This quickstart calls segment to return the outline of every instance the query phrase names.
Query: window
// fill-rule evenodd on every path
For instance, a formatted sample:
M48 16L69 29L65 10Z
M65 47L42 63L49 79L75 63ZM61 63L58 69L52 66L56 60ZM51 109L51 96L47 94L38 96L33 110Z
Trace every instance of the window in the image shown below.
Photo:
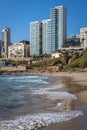
M4 42L2 42L2 47L4 47Z
M5 52L5 48L3 48L3 52Z

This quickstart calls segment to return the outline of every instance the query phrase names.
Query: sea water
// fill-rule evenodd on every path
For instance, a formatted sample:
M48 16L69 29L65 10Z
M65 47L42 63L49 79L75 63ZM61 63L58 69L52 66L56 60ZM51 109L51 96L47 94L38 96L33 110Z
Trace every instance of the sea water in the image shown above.
M49 82L49 78L48 77L40 76L29 76L7 75L0 75L0 130L38 130L43 127L50 125L54 123L65 121L75 118L82 114L82 112L80 111L75 110L75 106L71 104L76 100L77 100L76 96L69 93L65 91L60 91L60 88L64 87L64 84L53 84Z

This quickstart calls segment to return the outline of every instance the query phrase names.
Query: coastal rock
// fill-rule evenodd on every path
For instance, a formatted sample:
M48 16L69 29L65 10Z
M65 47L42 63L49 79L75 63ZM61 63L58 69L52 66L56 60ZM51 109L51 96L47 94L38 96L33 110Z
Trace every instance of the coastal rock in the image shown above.
M73 59L71 57L68 62L68 64L69 64L73 63Z

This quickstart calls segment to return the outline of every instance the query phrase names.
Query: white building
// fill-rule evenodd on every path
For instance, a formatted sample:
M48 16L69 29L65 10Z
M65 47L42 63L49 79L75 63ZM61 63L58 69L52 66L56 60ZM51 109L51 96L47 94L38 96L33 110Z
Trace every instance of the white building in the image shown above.
M81 47L86 48L87 48L87 27L83 28L81 28L80 31L80 39Z
M10 46L9 45L8 53L8 57L11 58L15 58L22 57L20 58L29 57L29 53L30 45L28 44L25 43L27 42L19 42L21 43L16 43Z

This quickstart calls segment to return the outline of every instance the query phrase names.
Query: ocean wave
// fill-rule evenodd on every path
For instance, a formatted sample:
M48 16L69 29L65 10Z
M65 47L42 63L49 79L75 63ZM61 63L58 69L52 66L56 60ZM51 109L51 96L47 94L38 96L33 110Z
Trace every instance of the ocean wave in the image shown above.
M58 84L60 85L51 85L45 88L42 88L39 90L44 89L45 91L49 91L59 89L64 87L64 85L62 84Z
M52 90L56 90L64 87L64 85L62 84L58 84L60 85L48 85L48 87L39 88L38 90L36 89L32 89L32 94L46 94L52 91Z
M77 99L77 97L76 96L65 91L66 92L62 91L64 92L51 92L48 94L48 98L55 100L56 99Z
M48 84L50 83L39 79L34 80L30 80L28 79L26 80L21 80L19 81L18 79L18 82L27 82L31 83L44 84ZM16 79L16 81L17 81L17 80Z
M14 79L17 83L17 81L20 82L26 82L37 83L41 84L39 83L48 84L50 83L46 81L44 81L48 79L48 77L34 76L14 76L12 77L8 77L8 79L13 81Z
M9 77L8 76L9 80L18 80L21 79L19 80L24 79L26 80L27 79L32 79L39 78L39 76L11 76L13 77Z
M45 76L41 77L43 76L14 76L10 77L7 77L11 80L18 80L16 79L20 80L18 79L22 80L20 79L26 79L24 80L29 79L48 79L48 77L43 77Z
M64 121L70 120L79 116L80 115L82 115L82 112L80 111L67 111L63 112L49 113L44 113L36 114L31 116L31 115L20 117L16 119L7 121L1 121L0 124L0 129L3 130L38 130L43 127L48 126L52 124Z
M51 91L49 90L53 90L57 89L57 86L53 87L55 88L43 88L36 90L32 90L31 94L42 95L44 94L49 98L53 100L62 99L77 99L77 97L73 94L71 94L65 91L61 92ZM60 86L60 88L61 88L61 87Z

